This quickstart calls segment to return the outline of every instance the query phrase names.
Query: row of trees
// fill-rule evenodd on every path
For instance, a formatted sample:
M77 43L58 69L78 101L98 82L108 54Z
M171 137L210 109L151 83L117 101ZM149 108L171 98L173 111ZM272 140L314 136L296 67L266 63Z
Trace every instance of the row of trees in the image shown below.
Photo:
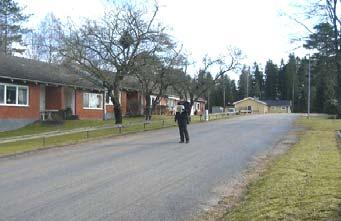
M203 63L196 73L187 74L187 68L190 64L189 59L182 50L182 46L176 43L168 33L166 27L156 21L159 9L156 4L151 12L131 5L114 6L99 20L88 19L81 25L75 25L70 21L65 25L52 14L48 15L36 30L26 30L21 27L30 16L23 14L22 9L12 0L0 0L0 52L11 55L18 53L23 53L28 57L46 62L66 65L86 77L93 82L106 89L108 96L114 104L115 120L116 124L122 124L122 116L119 95L122 81L128 78L138 80L140 89L146 97L146 116L150 118L152 110L170 88L191 101L191 105L201 97L206 95L206 91L226 73L236 68L241 54L239 50L232 48L228 49L226 55L215 59L207 57L203 58ZM155 101L150 105L150 94L157 95ZM218 70L213 73L209 70ZM23 39L27 40L25 45Z
M156 4L151 12L129 5L114 7L100 20L95 21L90 19L86 20L82 25L75 25L71 22L64 24L52 14L48 15L36 30L28 30L21 27L30 16L22 14L22 9L12 0L0 0L0 51L7 54L24 53L27 57L51 63L60 63L78 70L95 83L103 87L109 92L109 96L115 107L115 120L119 125L122 121L122 115L118 96L122 81L127 78L135 78L139 83L139 88L147 98L146 115L150 116L153 109L170 88L178 94L190 100L192 104L201 97L208 98L210 106L225 106L235 101L248 96L255 97L263 100L272 99L292 100L294 112L307 112L307 74L310 63L312 78L312 111L341 114L341 74L340 53L341 47L340 28L341 24L338 12L340 0L311 1L312 10L306 12L309 17L319 18L319 22L307 37L304 43L305 48L314 50L310 57L299 58L291 55L286 63L282 62L278 65L269 60L263 68L255 62L252 67L247 66L241 67L241 73L238 83L230 79L227 74L238 69L241 53L238 49L230 48L226 50L226 55L218 58L204 57L196 73L187 74L187 68L190 64L188 56L183 52L182 47L167 32L166 27L156 21L159 9ZM149 103L151 94L158 95L153 103Z

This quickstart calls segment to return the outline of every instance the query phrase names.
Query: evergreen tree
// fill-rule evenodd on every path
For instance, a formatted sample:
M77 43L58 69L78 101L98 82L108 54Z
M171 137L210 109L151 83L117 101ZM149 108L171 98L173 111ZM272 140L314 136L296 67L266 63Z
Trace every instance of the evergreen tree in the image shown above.
M315 87L318 93L312 95L313 104L312 107L313 111L326 113L335 114L337 109L337 98L336 94L337 90L337 67L335 63L334 57L335 55L333 35L333 29L331 25L327 23L321 23L314 27L315 33L311 34L309 38L304 46L309 49L314 49L318 51L313 56L316 61L316 65L314 65L314 69L312 73L313 79L313 91Z
M279 89L278 91L279 83L279 70L277 65L272 62L272 60L268 60L265 67L265 99L278 99L279 97Z
M295 57L292 53L291 55L290 53L288 63L284 65L282 73L284 75L282 75L281 94L281 99L286 100L294 100L293 95L294 97L295 89L295 77L297 70L297 62Z
M303 58L301 61L300 65L297 72L297 89L295 92L295 98L294 102L295 112L297 112L302 113L307 111L307 80L308 66L308 62L309 62L307 58Z
M239 78L238 84L238 88L239 96L238 94L239 99L242 99L246 97L251 97L253 96L252 91L252 78L250 72L250 68L246 66L244 66L242 70L242 72Z
M336 114L336 107L337 102L336 98L337 74L333 61L330 57L320 56L317 59L315 67L312 75L317 77L312 78L314 79L313 85L316 85L316 91L318 92L314 98L313 106L313 110L320 113Z
M341 32L340 9L341 0L326 0L322 1L315 1L309 2L314 9L306 12L308 18L312 18L315 21L319 21L319 24L315 28L315 30L320 30L309 36L310 40L311 40L319 44L310 44L311 48L317 49L322 54L327 49L328 53L331 54L330 58L332 58L334 63L337 74L336 85L337 111L337 117L341 119Z
M234 96L234 92L235 88L234 81L232 82L228 76L224 75L211 89L210 96L210 103L214 106L218 106L225 107L232 104L235 101Z
M231 104L239 99L238 94L238 92L235 80L232 80L231 83L230 91L231 95L231 100L229 100L229 104Z
M254 90L254 96L260 99L262 99L264 95L264 77L262 72L260 71L259 66L255 61L253 68L254 87L253 92Z
M27 33L28 30L23 28L22 24L28 20L29 15L23 15L23 8L19 7L17 3L12 0L0 0L0 53L8 54L11 55L15 53L22 53L26 50L23 47L23 34Z

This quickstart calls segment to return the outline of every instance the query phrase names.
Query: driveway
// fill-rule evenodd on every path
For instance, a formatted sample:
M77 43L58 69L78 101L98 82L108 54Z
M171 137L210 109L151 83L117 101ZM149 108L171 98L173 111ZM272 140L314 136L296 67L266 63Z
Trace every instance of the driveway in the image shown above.
M253 116L189 125L191 144L178 144L178 128L172 128L92 142L63 148L52 149L16 157L0 159L0 220L8 221L15 220L54 220L66 221L77 220L81 221L90 220L127 220L131 221L140 220L188 220L203 209L207 205L222 194L219 188L241 174L247 167L249 162L256 156L270 150L292 127L292 122L296 119L295 115L280 114Z

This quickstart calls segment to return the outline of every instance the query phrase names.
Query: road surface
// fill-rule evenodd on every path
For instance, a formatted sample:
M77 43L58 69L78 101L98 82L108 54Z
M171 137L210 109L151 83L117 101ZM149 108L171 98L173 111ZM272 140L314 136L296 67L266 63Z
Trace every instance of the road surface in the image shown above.
M9 158L0 158L0 219L5 221L20 220L64 221L109 220L149 221L158 220L189 220L201 211L204 206L221 195L219 188L242 173L255 156L262 154L271 149L292 127L296 115L278 114L241 117L236 119L215 121L205 123L189 125L189 132L192 141L188 144L178 144L178 128L171 128L98 141L61 148L52 149Z

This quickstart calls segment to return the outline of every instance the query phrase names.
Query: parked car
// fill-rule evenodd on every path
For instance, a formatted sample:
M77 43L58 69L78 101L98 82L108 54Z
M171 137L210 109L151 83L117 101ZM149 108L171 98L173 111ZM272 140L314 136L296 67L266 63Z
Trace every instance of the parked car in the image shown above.
M236 109L234 108L228 108L227 111L227 115L233 115L237 114Z

